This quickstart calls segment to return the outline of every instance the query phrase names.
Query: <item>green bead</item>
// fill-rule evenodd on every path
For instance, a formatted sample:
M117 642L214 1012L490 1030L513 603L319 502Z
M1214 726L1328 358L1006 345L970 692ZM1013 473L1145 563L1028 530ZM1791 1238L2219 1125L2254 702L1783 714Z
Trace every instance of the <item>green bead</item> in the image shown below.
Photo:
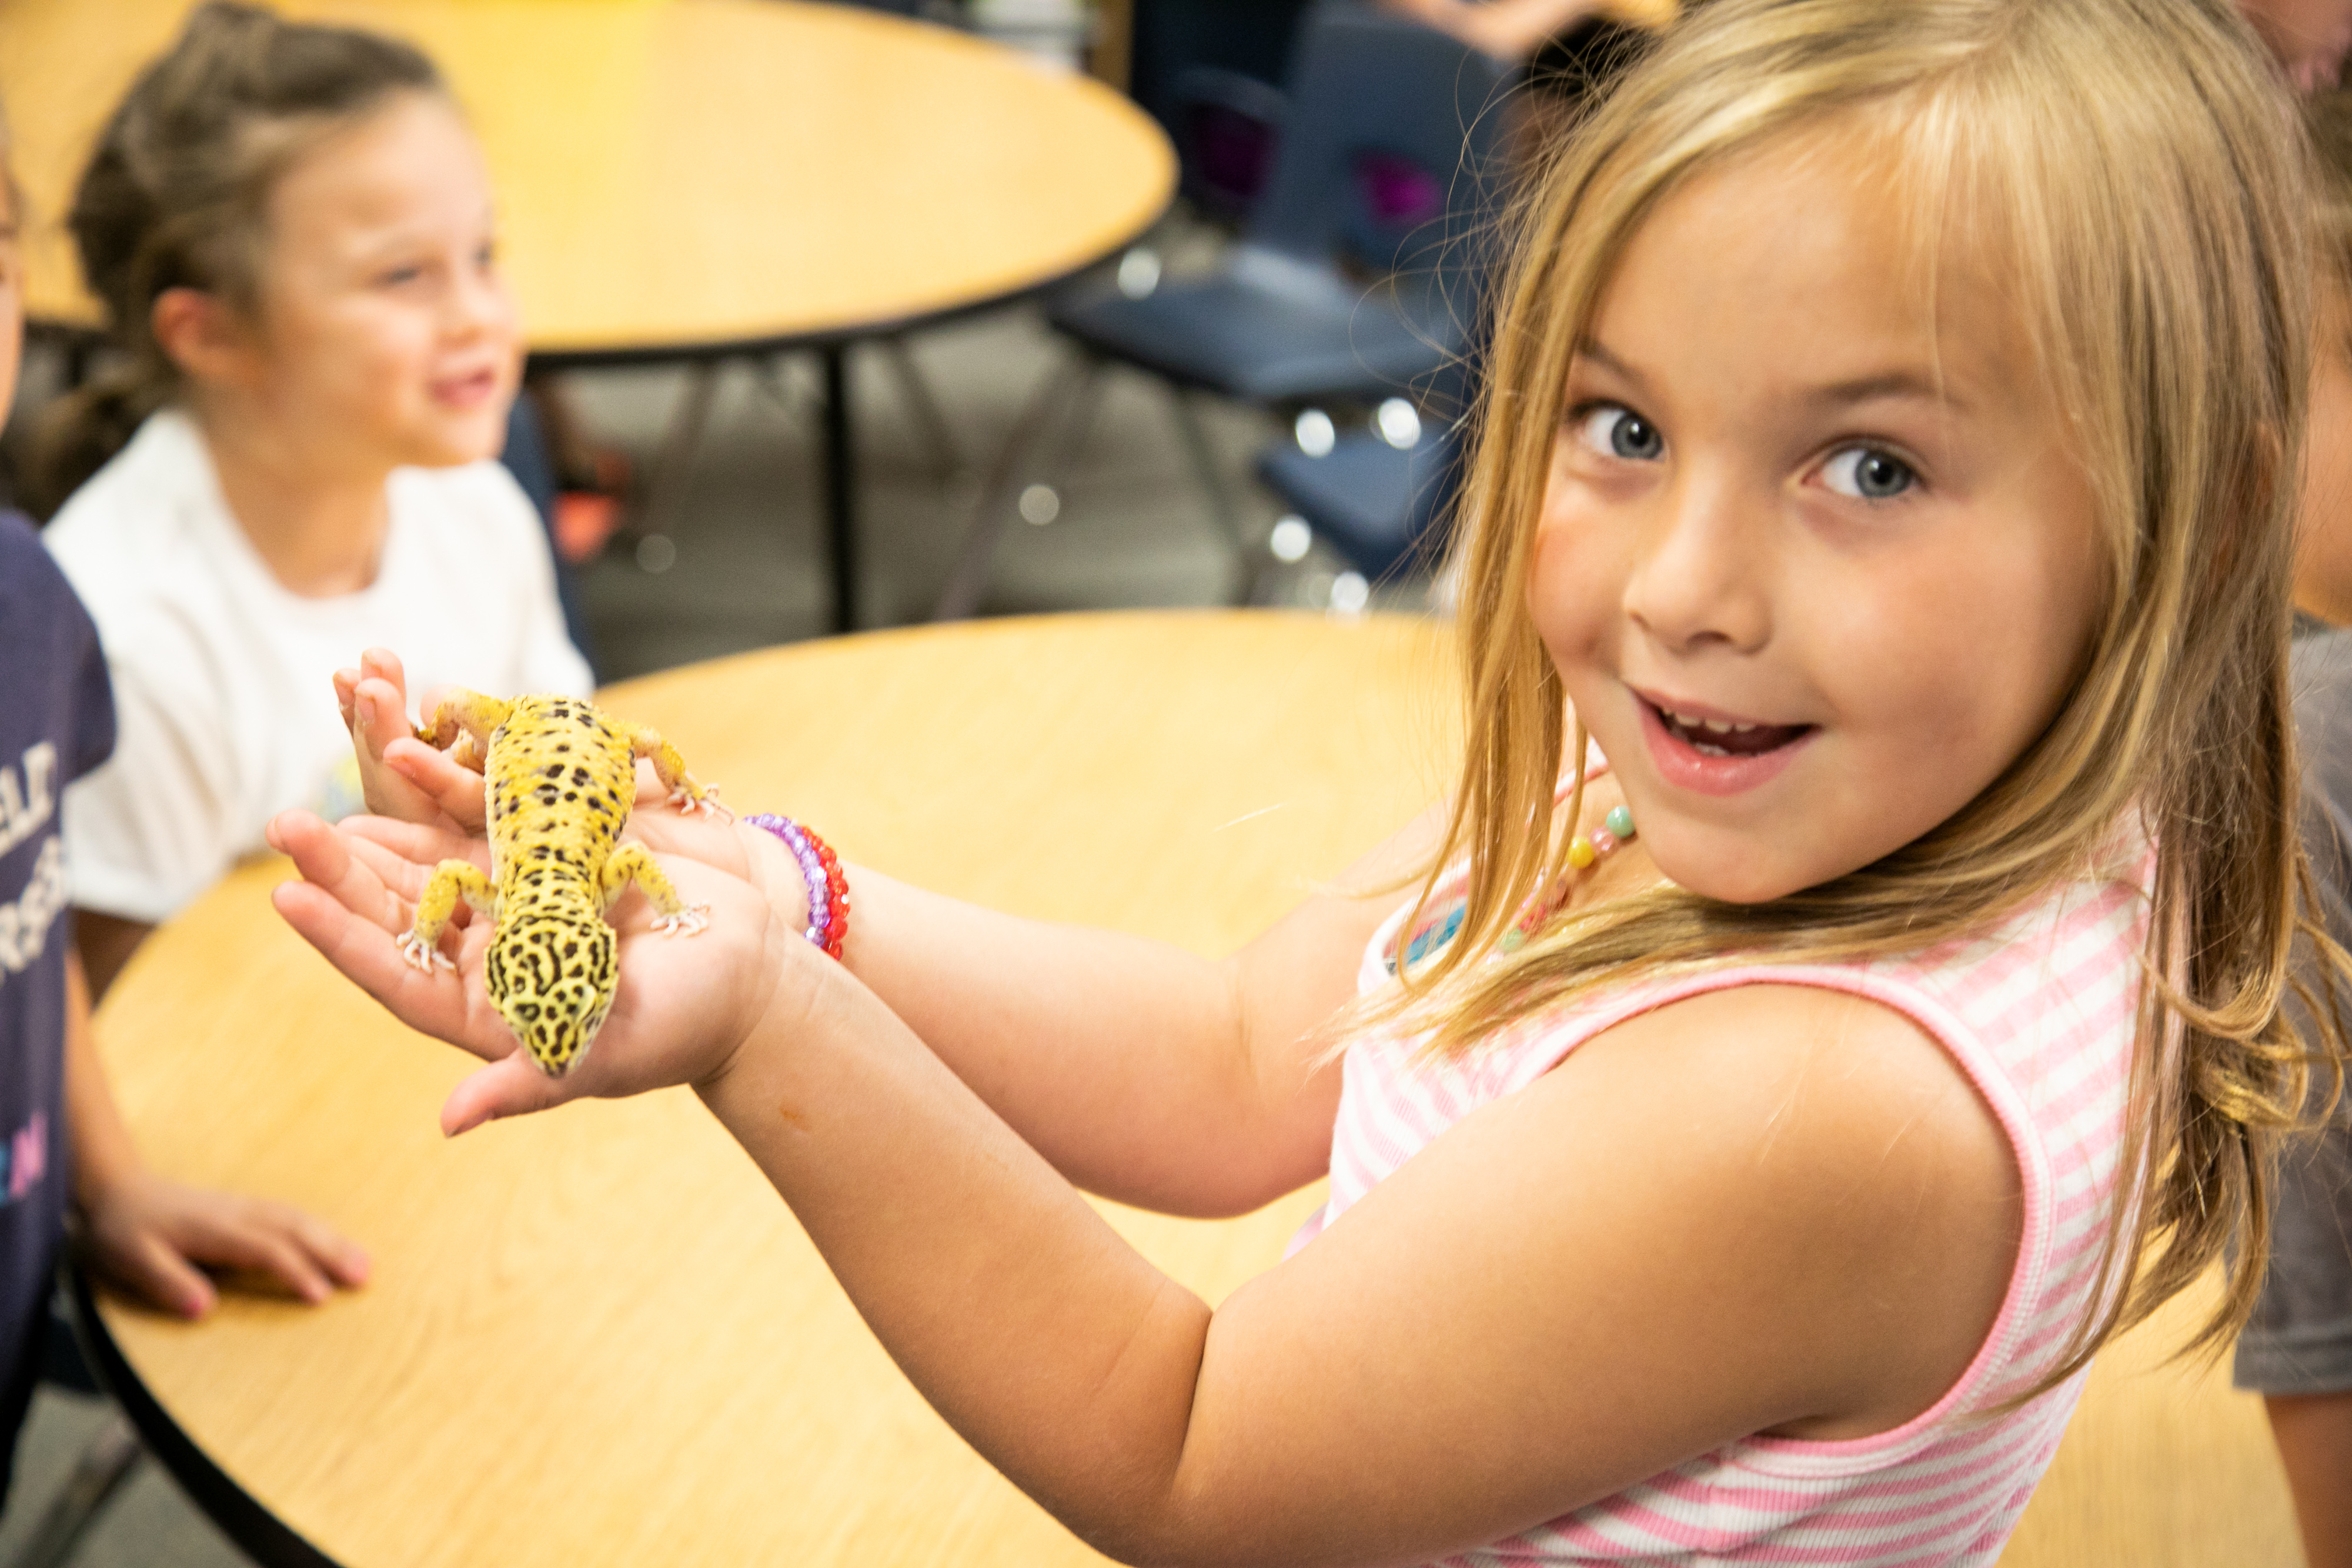
M1604 819L1606 828L1621 841L1631 839L1635 836L1635 829L1632 814L1626 806L1621 804L1611 809Z

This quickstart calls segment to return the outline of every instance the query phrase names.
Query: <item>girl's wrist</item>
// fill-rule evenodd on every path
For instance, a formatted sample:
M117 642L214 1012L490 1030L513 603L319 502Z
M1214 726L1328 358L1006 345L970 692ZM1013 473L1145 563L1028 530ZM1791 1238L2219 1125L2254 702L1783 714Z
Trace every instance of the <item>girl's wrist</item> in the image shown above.
M772 1112L786 1092L778 1073L791 1071L791 1063L823 1055L834 1021L845 1016L836 988L852 983L841 966L813 947L793 925L772 920L760 960L768 983L749 1010L749 1019L730 1048L690 1086L720 1122L739 1133L738 1120L762 1106Z
M772 909L783 915L793 907L792 892L798 890L799 927L805 940L837 961L842 959L851 911L846 870L821 836L788 817L761 812L742 819L773 844L762 862L770 869Z

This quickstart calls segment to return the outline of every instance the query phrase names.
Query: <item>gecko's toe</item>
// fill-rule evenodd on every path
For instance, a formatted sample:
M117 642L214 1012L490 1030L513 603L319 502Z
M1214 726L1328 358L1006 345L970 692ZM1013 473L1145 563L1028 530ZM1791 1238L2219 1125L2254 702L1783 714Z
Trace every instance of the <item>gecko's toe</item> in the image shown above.
M661 917L655 922L655 928L666 936L694 936L708 928L709 922L709 905L685 907L676 914Z
M734 813L719 800L719 786L681 787L668 798L671 805L689 816L698 811L724 821L732 821Z

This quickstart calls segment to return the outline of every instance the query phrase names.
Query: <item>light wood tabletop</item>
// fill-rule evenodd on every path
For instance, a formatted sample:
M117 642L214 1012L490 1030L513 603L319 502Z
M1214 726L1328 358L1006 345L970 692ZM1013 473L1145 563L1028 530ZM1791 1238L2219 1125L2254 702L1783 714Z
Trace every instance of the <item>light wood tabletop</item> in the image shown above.
M98 1035L126 1113L151 1161L172 1176L284 1197L325 1216L373 1249L374 1282L320 1309L232 1292L210 1322L189 1326L109 1299L99 1314L131 1389L282 1528L346 1568L479 1563L1077 1564L1100 1561L979 1460L908 1389L752 1166L685 1091L574 1106L443 1142L435 1113L471 1059L406 1031L340 979L272 915L267 896L284 866L245 868L150 941L106 998ZM604 694L617 711L657 724L740 810L787 810L820 826L850 857L966 898L1041 917L1108 925L1214 953L1235 946L1443 790L1451 734L1443 635L1426 624L1208 612L966 623L765 652L635 682ZM2201 1301L2187 1299L2105 1354L2055 1464L2003 1561L2007 1568L2291 1568L2300 1561L2283 1479L2255 1399L2229 1390L2224 1370L2163 1364ZM1103 1207L1149 1256L1212 1301L1273 1263L1319 1188L1240 1220L1203 1224Z
M373 1249L372 1285L319 1309L232 1292L211 1321L190 1326L110 1301L100 1315L138 1382L212 1463L297 1535L348 1568L436 1564L1055 1564L1100 1561L977 1458L914 1394L864 1327L779 1199L688 1092L578 1105L443 1142L436 1109L471 1059L406 1031L341 980L273 915L267 894L288 872L274 862L240 871L150 941L108 994L99 1040L128 1119L152 1164L181 1177L280 1197L320 1213ZM1213 953L1236 946L1439 793L1441 640L1421 623L1219 612L987 622L802 645L653 677L606 693L615 710L657 725L739 810L785 810L818 826L846 856L959 895L1042 917L1109 925ZM1118 1228L1180 1280L1213 1301L1269 1265L1318 1199L1309 1190L1244 1220L1205 1224L1109 1208Z
M414 40L439 63L480 135L500 203L501 251L534 352L579 358L790 342L867 331L1018 294L1094 262L1152 222L1171 195L1176 168L1167 140L1141 112L1098 81L1040 68L1013 52L950 31L844 6L764 0L281 0L287 15L364 26ZM30 218L26 303L36 320L93 321L61 223L96 131L142 63L168 45L193 0L12 0L0 9L0 82Z

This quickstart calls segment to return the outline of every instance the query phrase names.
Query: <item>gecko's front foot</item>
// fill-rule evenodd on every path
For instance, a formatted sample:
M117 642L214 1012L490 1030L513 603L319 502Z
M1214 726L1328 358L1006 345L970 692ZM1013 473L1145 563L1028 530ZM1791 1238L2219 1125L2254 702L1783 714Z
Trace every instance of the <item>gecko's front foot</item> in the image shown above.
M456 964L434 946L413 931L400 938L399 948L404 960L411 967L429 975L436 969L453 970Z
M731 822L735 814L719 800L719 786L682 786L669 796L669 804L690 817L698 811L724 822Z
M708 928L709 922L709 905L683 907L675 914L660 916L654 921L652 927L665 936L695 936Z

